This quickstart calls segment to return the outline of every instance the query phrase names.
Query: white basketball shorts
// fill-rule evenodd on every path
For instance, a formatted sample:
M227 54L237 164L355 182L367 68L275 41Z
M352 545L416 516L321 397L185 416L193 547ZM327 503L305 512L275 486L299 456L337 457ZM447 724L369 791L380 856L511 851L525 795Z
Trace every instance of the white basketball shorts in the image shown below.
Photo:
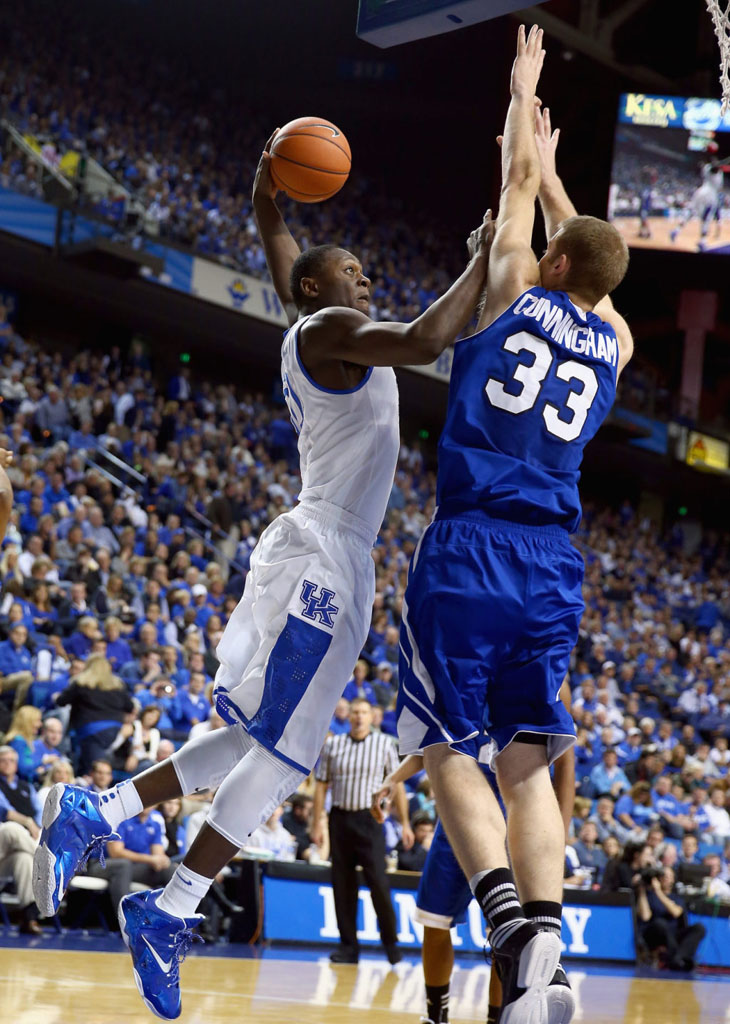
M229 724L242 723L251 736L290 765L308 774L317 760L336 705L364 645L370 625L375 584L369 529L356 517L324 502L302 505L276 519L262 535L252 555L244 592L226 627L216 651L220 666L216 675L214 699L218 713Z

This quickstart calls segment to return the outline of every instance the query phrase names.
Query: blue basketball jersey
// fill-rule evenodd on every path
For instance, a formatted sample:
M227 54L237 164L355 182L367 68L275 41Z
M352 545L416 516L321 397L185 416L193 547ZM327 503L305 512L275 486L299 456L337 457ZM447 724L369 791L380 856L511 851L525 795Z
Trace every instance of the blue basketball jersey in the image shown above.
M437 499L440 516L476 509L496 518L531 525L557 525L573 532L582 518L577 482L585 444L594 436L614 402L619 352L615 329L594 313L577 308L565 293L532 286L486 329L456 344L450 386L447 420L439 443Z

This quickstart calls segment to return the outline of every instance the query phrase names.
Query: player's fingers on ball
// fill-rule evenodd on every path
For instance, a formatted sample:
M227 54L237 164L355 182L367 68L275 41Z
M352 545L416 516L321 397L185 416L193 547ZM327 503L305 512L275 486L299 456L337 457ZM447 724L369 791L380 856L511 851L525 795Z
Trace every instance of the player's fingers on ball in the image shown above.
M268 153L280 129L277 127L272 134L268 140L264 149L264 153Z

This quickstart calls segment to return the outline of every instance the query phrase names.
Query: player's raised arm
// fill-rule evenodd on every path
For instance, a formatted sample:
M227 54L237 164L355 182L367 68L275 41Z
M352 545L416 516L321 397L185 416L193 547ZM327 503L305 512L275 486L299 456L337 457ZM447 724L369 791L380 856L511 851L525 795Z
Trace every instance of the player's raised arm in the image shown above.
M556 152L559 140L559 129L552 130L549 108L541 110L536 106L535 115L535 135L537 152L540 164L541 180L538 196L543 214L548 243L565 220L578 215L557 172ZM633 354L633 340L630 329L622 316L615 310L610 296L606 295L593 307L595 313L614 327L619 344L619 359L617 379Z
M549 108L540 109L536 104L535 113L535 138L541 174L540 186L538 196L545 223L546 237L548 242L558 229L561 222L569 217L577 215L577 211L571 201L557 172L556 153L560 133L559 129L552 130Z
M494 223L488 210L480 227L471 234L469 242L470 260L466 269L449 290L410 324L372 321L356 307L337 306L325 308L312 314L302 328L300 341L302 356L309 371L316 375L318 366L336 359L364 366L393 366L427 364L433 361L453 342L469 323L485 286L490 250L494 236ZM355 276L341 293L345 297L352 289L363 302L367 301L369 283L354 260L343 250L342 259L332 270L335 275L352 270ZM316 282L305 279L301 282L303 289L317 287Z
M253 188L253 209L263 245L267 263L276 292L286 312L290 325L297 321L298 313L290 288L290 275L294 262L300 254L299 246L288 229L275 200L277 190L270 173L270 149L278 131L278 128L269 139L263 152L256 172Z
M517 54L512 70L510 87L511 99L505 125L502 147L502 186L495 238L490 260L486 301L477 328L482 329L507 308L522 291L539 280L537 261L531 247L536 200L540 181L540 169L535 140L534 121L535 93L544 60L543 31L534 25L526 37L524 26L520 26L518 33Z

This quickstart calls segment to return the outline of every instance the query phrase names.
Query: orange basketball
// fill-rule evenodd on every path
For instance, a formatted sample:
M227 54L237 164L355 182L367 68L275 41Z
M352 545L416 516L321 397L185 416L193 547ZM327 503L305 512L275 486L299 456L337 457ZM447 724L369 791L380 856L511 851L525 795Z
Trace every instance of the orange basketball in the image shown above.
M329 198L338 192L346 182L351 166L351 153L349 143L344 135L336 126L326 119L314 117L303 117L294 120L283 126L272 145L270 169L275 184L294 200L306 203L316 203Z

